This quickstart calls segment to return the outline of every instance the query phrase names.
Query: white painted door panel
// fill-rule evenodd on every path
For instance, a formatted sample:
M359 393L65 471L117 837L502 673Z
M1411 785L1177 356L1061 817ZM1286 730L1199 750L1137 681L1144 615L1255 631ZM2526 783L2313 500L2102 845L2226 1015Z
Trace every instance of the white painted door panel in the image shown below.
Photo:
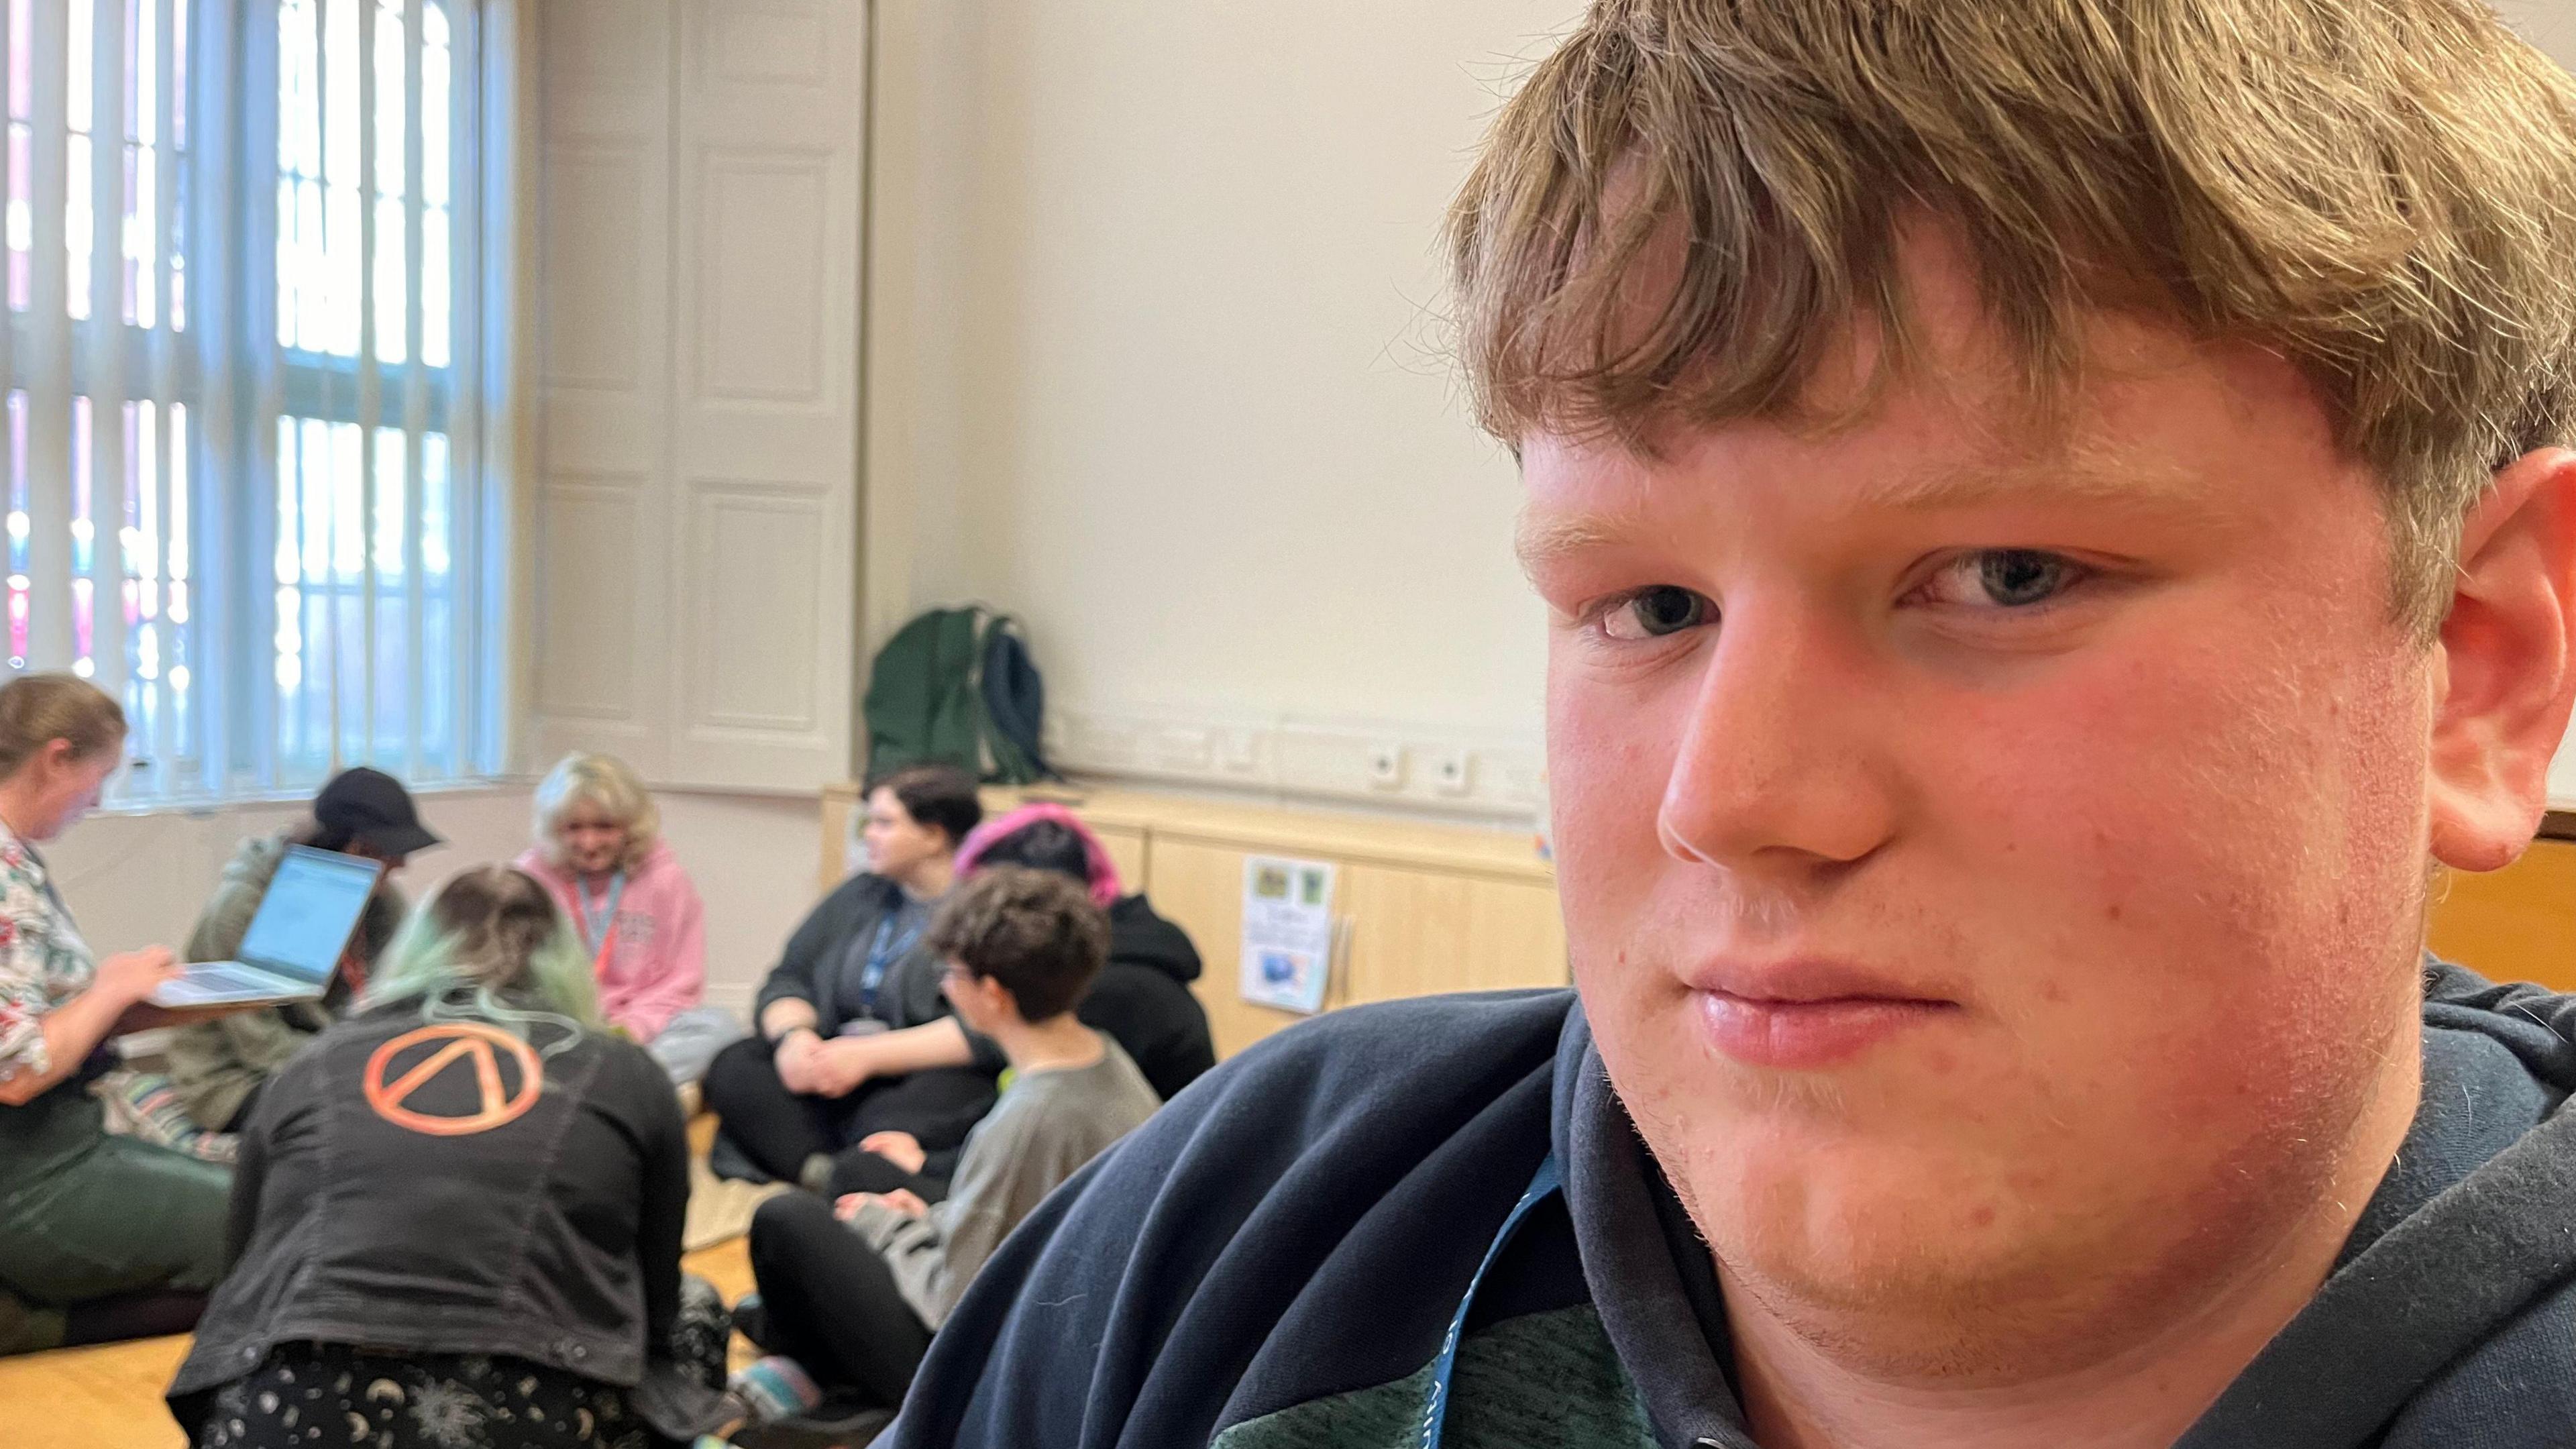
M613 749L660 783L806 790L848 772L856 527L858 302L865 31L862 0L547 0L543 17L545 132L541 251L546 462L537 557L536 766L568 747Z
M792 782L814 787L847 773L856 533L858 284L864 24L859 0L684 0L677 195L687 199L675 231L678 384L673 415L681 552L675 561L681 661L675 692L674 769L697 783L753 787Z

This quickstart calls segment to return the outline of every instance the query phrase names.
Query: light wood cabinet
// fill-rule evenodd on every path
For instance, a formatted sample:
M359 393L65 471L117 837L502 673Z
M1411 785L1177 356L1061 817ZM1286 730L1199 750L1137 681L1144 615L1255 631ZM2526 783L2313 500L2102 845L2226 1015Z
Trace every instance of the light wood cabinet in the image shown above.
M2545 838L2534 841L2519 861L2501 870L2485 873L2445 872L2434 882L2427 941L2433 951L2495 980L2529 980L2559 991L2576 991L2576 842Z
M1344 812L1261 807L1126 790L987 791L987 808L997 813L1032 797L1061 799L1101 836L1129 889L1147 893L1157 910L1189 932L1205 963L1195 989L1207 1012L1219 1056L1230 1055L1303 1017L1243 1001L1238 989L1245 861L1254 854L1331 862L1336 867L1335 948L1323 1009L1438 992L1565 984L1570 979L1551 868L1527 833L1381 819ZM859 803L854 786L826 790L820 882L825 889L843 879L846 844Z
M1348 941L1334 982L1344 994L1331 1006L1451 991L1563 985L1569 980L1561 915L1552 885L1419 868L1361 864L1345 867L1339 882Z
M1148 839L1143 829L1113 824L1094 824L1093 829L1100 838L1127 889L1132 892L1143 890L1148 879Z
M1301 1019L1297 1014L1244 1001L1238 990L1244 864L1251 852L1192 841L1159 841L1153 855L1154 872L1149 893L1156 909L1188 931L1201 953L1204 971L1193 987L1208 1015L1217 1055L1227 1057L1265 1036ZM1338 1006L1345 987L1345 976L1338 970L1328 978L1326 1009Z

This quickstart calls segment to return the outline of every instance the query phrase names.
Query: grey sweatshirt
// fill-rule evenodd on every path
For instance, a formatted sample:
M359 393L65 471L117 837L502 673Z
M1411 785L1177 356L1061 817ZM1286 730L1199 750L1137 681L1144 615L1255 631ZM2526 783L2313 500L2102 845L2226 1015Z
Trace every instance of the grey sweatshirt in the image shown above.
M870 1202L851 1221L852 1228L886 1260L905 1300L929 1327L939 1328L986 1260L1050 1191L1155 1112L1161 1101L1126 1052L1107 1035L1095 1032L1104 1050L1101 1059L1089 1066L1038 1070L1016 1075L991 1112L966 1137L948 1198L919 1218Z

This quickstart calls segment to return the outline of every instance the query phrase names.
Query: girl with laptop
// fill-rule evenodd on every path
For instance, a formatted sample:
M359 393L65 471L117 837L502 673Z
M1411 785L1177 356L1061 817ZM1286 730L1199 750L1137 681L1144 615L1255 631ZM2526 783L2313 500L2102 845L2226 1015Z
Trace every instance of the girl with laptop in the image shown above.
M0 1353L186 1330L221 1271L227 1170L172 1150L106 1133L102 1106L86 1087L114 1065L110 1037L168 1019L142 1003L179 972L174 954L160 947L98 958L79 933L39 851L97 804L104 781L121 764L126 723L115 700L71 675L27 675L0 687L0 1291Z

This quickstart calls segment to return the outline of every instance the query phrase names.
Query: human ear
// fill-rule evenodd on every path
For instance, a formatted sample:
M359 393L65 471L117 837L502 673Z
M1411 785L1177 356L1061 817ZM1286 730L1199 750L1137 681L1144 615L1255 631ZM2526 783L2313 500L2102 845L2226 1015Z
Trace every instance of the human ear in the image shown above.
M2570 641L2576 641L2576 452L2553 447L2532 452L2502 470L2465 522L2453 604L2442 626L2435 656L2436 699L2427 787L2432 855L2447 865L2470 871L2494 870L2514 860L2531 840L2545 807L2547 772L2567 727L2576 688Z

